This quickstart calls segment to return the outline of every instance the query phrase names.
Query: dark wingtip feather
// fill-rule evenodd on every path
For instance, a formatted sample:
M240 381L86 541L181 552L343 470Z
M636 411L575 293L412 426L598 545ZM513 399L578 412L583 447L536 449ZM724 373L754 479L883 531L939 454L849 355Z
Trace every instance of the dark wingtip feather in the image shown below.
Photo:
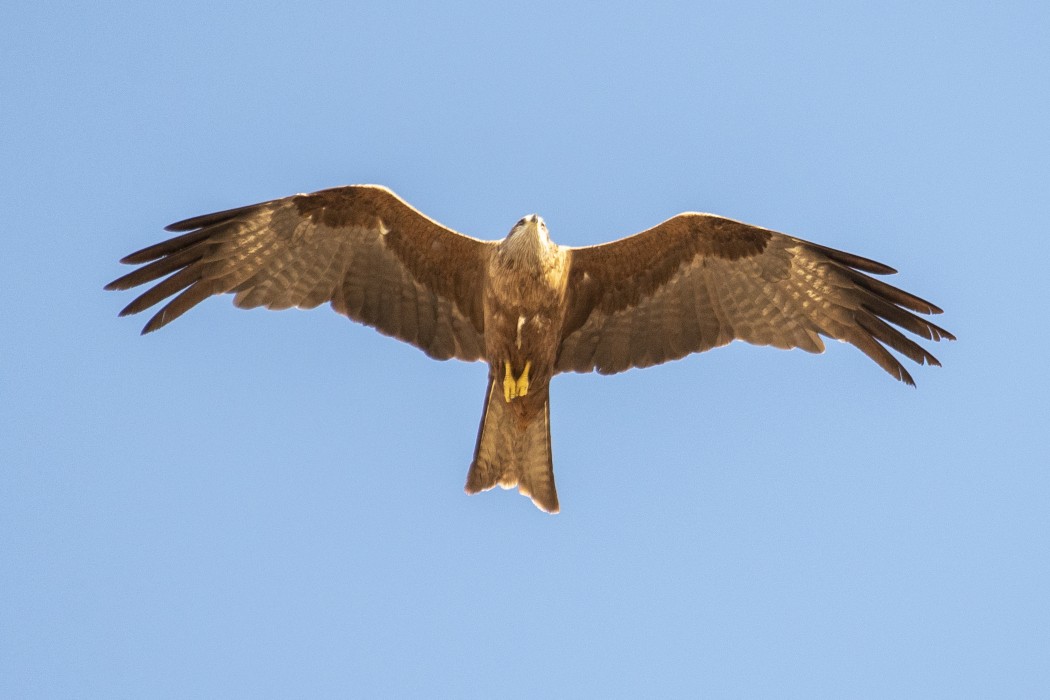
M897 270L883 263L861 256L817 244L811 244L826 255L830 259L843 265L872 274L887 275L896 274Z
M119 261L123 264L140 264L147 263L162 257L182 250L210 236L212 231L204 230L197 230L147 247L126 256Z
M863 323L858 323L858 330L843 338L861 351L892 376L910 386L915 386L915 382L908 371L896 357L865 328Z
M907 337L874 314L868 313L860 313L855 315L855 321L862 328L875 340L899 352L918 364L939 364L935 357L923 347Z
M148 262L154 258L144 256L149 255L148 249L143 249L122 257L119 261L122 264L133 265Z
M165 227L166 231L173 232L190 231L205 228L228 221L247 212L253 211L271 203L264 202L202 215L193 217L172 223Z
M138 271L137 269L136 271L120 277L105 285L104 290L109 291L124 291L140 284L134 281Z
M197 225L196 224L197 219L202 217L196 217L176 222L165 226L163 230L169 232L180 232L191 231L202 227Z
M188 286L166 304L145 326L143 333L151 332L160 328L179 317L208 297L215 291L214 287L198 280Z
M163 309L152 317L143 328L140 333L140 335L145 335L153 332L166 325L169 321L164 318L166 306L165 309Z
M173 321L184 313L186 309L173 313L171 309L174 299L153 315L140 332L140 335L146 335L158 330Z
M200 271L193 268L186 268L172 275L156 285L148 289L130 303L120 314L122 316L137 313L150 307L172 295L180 292L194 284L200 277Z
M168 254L133 271L110 283L109 288L120 290L127 289L157 280L177 270L188 267L199 260L203 256L204 251L202 246L196 244Z
M846 269L845 273L854 283L886 301L919 313L930 314L942 313L941 309L924 299L873 277L868 276L852 269Z

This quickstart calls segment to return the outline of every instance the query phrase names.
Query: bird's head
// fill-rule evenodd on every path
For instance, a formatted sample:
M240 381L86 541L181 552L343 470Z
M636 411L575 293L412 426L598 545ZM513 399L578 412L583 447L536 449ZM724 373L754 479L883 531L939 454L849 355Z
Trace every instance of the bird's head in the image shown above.
M531 214L519 220L511 230L508 235L508 239L519 237L526 237L535 241L549 244L550 240L546 224L542 218L536 214Z
M546 224L542 218L534 213L519 219L502 243L503 249L514 257L521 257L527 255L542 258L548 257L557 247L551 241Z

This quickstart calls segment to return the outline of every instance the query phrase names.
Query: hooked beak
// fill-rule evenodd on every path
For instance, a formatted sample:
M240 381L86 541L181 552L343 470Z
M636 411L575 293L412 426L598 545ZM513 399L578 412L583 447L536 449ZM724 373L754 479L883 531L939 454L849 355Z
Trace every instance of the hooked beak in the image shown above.
M541 225L543 222L542 218L536 214L531 214L523 218L524 223L523 230L532 235L536 235L542 232Z

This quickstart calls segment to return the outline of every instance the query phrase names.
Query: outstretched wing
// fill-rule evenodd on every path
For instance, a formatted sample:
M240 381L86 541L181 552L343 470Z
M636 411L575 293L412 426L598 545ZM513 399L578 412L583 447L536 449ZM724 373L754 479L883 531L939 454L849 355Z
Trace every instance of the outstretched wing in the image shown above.
M327 302L339 313L414 345L434 358L476 360L484 354L481 275L493 244L461 235L425 217L386 188L367 185L335 188L188 219L168 226L166 230L187 233L129 255L120 262L145 265L107 285L106 289L121 290L163 279L129 304L120 315L137 313L177 294L144 326L143 333L161 328L209 296L231 292L238 307L311 308Z
M890 274L896 271L881 263L710 214L685 213L644 232L612 243L569 250L568 310L556 370L613 374L634 367L650 366L739 340L754 344L823 352L822 335L851 343L899 380L914 385L911 376L887 347L918 363L939 364L935 357L891 324L929 340L954 339L948 332L912 312L935 314L942 311L932 304L863 273Z

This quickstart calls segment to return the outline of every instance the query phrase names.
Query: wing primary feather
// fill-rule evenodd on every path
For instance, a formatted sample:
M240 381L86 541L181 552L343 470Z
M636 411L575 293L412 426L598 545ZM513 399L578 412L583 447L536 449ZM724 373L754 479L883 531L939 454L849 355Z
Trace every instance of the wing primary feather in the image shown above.
M194 306L213 294L213 286L203 281L198 280L184 290L167 304L156 314L150 320L142 330L143 335L154 331L173 321Z
M168 225L163 229L170 232L189 231L195 229L207 228L257 210L270 204L272 202L264 202L197 216L182 220Z
M852 268L873 274L887 275L897 273L896 269L874 260L836 249L806 241L805 244L821 252L828 258L833 261Z
M853 270L846 269L845 272L849 279L859 286L895 304L917 312L929 314L941 314L942 310L930 302L886 283ZM945 338L952 339L948 333Z
M205 245L194 245L178 252L158 259L121 277L106 285L104 289L109 290L126 290L163 277L181 268L189 266L198 261L203 257Z
M189 233L149 246L124 257L119 261L123 264L143 264L184 249L209 237L213 233L209 228Z
M939 341L943 339L954 340L955 338L951 333L923 318L917 316L906 310L872 294L863 301L862 307L871 313L928 340Z
M880 342L896 350L920 365L925 364L940 366L940 362L931 354L922 347L874 315L862 311L855 314L858 324Z
M124 316L136 313L151 307L164 299L177 293L195 283L200 279L200 271L197 267L193 266L181 270L145 292L136 298L121 311L119 315Z
M854 329L853 333L845 339L864 353L892 376L910 386L915 386L915 382L904 366L883 346L871 336L860 330Z

